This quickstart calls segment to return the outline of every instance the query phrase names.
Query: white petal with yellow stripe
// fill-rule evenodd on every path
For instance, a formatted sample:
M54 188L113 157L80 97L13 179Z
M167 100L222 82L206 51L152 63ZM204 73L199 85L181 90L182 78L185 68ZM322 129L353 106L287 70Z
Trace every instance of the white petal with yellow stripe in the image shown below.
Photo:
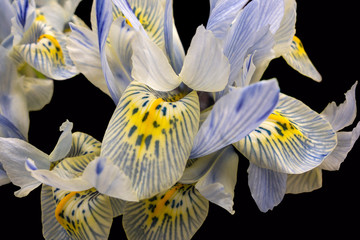
M286 53L282 55L283 57L290 66L302 74L318 82L319 82L323 79L312 63L304 49L303 45L299 38L295 36L294 35L290 48L290 50Z
M297 174L311 170L321 164L325 157L329 155L335 147L337 143L336 135L328 121L300 101L288 96L281 94L279 102L273 113L257 128L242 140L233 145L253 163L260 167L265 168L284 173Z
M27 30L18 45L14 46L14 49L17 55L21 56L25 62L26 62L38 71L50 78L61 80L70 78L78 73L76 68L71 59L67 49L65 35L62 33L57 31L53 28L40 21L35 21L31 26L28 31Z
M153 197L139 202L128 202L125 208L123 219L123 223L124 229L129 240L138 239L144 239L148 240L155 239L190 239L200 227L204 221L207 215L209 206L209 202L195 189L194 185L188 184L180 184L178 183L168 190Z
M194 137L198 129L200 114L198 97L195 91L185 94L175 91L166 93L162 92L157 92L148 87L144 84L133 81L124 93L110 121L104 137L101 156L106 158L130 179L132 187L137 194L139 199L144 199L152 196L173 186L181 177L191 150Z

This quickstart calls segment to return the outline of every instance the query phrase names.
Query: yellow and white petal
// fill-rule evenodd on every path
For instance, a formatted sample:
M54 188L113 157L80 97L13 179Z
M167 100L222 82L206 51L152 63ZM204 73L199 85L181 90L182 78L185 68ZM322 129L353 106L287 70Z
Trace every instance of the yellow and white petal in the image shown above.
M69 237L66 231L56 219L55 215L56 205L53 197L52 186L42 185L41 196L41 205L42 217L43 235L46 240L58 240L69 239Z
M22 57L25 62L26 62L38 71L50 78L61 80L70 78L78 74L77 70L71 59L67 49L65 35L48 26L44 22L36 21L24 35L23 39L18 43L20 44L13 46L16 53Z
M153 197L139 202L131 202L127 203L124 213L123 220L123 225L126 233L129 240L138 239L150 240L153 239L190 239L201 226L207 216L209 204L207 200L197 191L193 185L177 184L168 190Z
M320 167L316 167L316 168L302 174L289 174L287 178L286 189L286 193L291 193L295 194L313 191L322 187L322 171Z
M132 183L132 188L137 192L139 199L147 198L167 189L176 183L180 178L184 169L192 147L193 140L199 126L200 113L198 96L194 91L184 96L182 93L175 92L163 93L154 91L144 84L133 81L124 93L111 119L105 134L103 142L101 156L107 158L130 178Z
M285 95L281 93L279 102L273 113L257 128L242 140L233 145L253 163L260 167L270 169L274 171L291 174L299 174L310 170L320 165L325 158L332 152L337 143L336 135L329 122L320 115L298 100Z
M318 72L312 63L304 49L303 45L299 38L295 36L294 35L290 48L290 50L286 53L282 55L283 57L290 66L302 74L318 82L320 82L322 79L321 75Z
M61 190L57 188L53 188L53 196L56 206L54 214L56 219L65 230L71 239L107 239L109 235L111 224L112 226L113 214L109 197L101 194L94 189L90 189L86 191L76 192L72 192Z

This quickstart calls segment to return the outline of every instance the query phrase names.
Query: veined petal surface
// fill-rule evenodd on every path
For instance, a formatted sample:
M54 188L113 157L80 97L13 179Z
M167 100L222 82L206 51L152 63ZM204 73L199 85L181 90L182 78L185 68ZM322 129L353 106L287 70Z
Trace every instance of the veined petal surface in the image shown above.
M54 214L56 219L66 231L69 236L73 239L81 240L82 239L107 239L109 234L113 218L111 205L109 197L101 194L94 189L78 192L70 192L56 188L52 189L53 196L56 206Z
M195 189L194 185L177 184L168 190L158 194L151 198L137 202L128 202L125 208L123 219L123 225L126 233L129 240L138 239L150 240L151 239L190 239L200 227L207 216L209 204L207 200Z
M19 44L14 46L14 50L30 65L38 71L50 78L61 80L70 78L78 74L77 70L71 59L68 51L66 47L66 39L63 33L57 31L53 28L40 21L36 21L24 35Z
M268 81L263 81L244 88L239 88L232 91L218 100L215 104L209 115L200 128L195 138L190 158L196 158L207 155L228 145L238 141L247 135L262 123L269 115L273 110L277 104L279 95L279 88L276 80L270 80Z
M282 55L286 62L293 68L302 74L318 82L320 82L322 79L321 75L318 72L312 63L304 49L303 45L299 38L295 36L294 35L290 48L290 50Z
M329 155L333 150L337 143L336 135L328 121L312 110L300 101L281 93L279 102L274 111L260 126L243 139L233 145L253 163L260 167L270 169L274 171L292 174L298 174L308 171L321 164L325 157Z
M108 159L128 176L131 180L132 187L137 193L140 199L150 197L170 187L180 179L191 150L193 139L198 129L200 115L198 95L194 91L183 97L181 93L164 93L156 92L144 84L133 81L124 93L111 119L105 134L103 142L101 156Z
M248 182L251 194L257 205L262 212L266 212L269 210L271 210L281 202L285 194L286 190L286 186L287 174L283 173L276 172L269 169L265 169L257 166L251 163L248 169Z
M11 32L14 36L14 44L17 44L21 39L22 38L24 33L29 29L35 19L35 1L33 0L17 0L13 2L13 6L15 10L15 15L11 20L12 23Z

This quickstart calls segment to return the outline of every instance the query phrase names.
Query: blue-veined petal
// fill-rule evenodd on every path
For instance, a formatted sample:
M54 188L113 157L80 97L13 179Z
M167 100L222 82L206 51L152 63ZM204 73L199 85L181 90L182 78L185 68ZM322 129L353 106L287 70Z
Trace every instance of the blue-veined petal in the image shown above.
M337 140L338 142L335 149L333 150L329 156L327 156L320 166L321 169L328 170L332 171L339 170L340 166L340 165L345 159L348 153L353 147L360 135L360 123L358 123L356 127L350 132L338 132L337 135Z
M94 0L93 10L95 7L95 11L92 11L92 22L94 17L96 20L96 24L92 27L97 30L99 49L100 56L101 60L101 65L110 94L115 104L117 104L121 96L121 94L124 90L121 85L119 86L114 77L109 66L106 55L106 51L105 47L107 43L108 34L113 20L112 11L112 0Z
M68 153L66 158L59 162L52 170L42 169L38 169L32 160L28 159L26 163L27 170L31 172L32 176L41 182L47 185L69 191L83 191L91 188L92 184L82 177L84 171L88 164L96 158L100 153L100 142L88 135L83 133L75 132L77 133L72 134L72 142L71 149Z
M70 239L66 231L56 219L55 215L56 205L53 194L52 187L46 185L42 185L41 196L41 203L42 217L43 235L45 239L62 240L66 239L66 240Z
M132 42L133 50L132 62L133 64L132 75L135 80L146 84L152 88L159 91L170 91L174 89L180 85L181 80L175 73L163 52L160 48L147 37L140 33L136 33L135 38Z
M297 4L295 0L285 0L284 3L284 15L279 28L276 32L274 38L275 36L276 45L274 46L274 50L276 54L276 58L283 54L289 51L290 46L294 35L295 33L296 11Z
M224 38L226 33L230 27L235 18L241 10L249 1L247 0L220 0L222 1L217 1L211 9L210 14L207 25L207 29L212 31L215 36L220 39Z
M70 55L77 69L93 84L107 94L110 95L104 76L102 69L100 57L98 41L96 33L87 28L71 24L70 23L71 32L67 41L67 46Z
M289 174L287 178L286 189L286 193L292 193L294 194L306 192L310 192L317 189L321 188L322 184L322 172L321 168L317 167L315 168L302 174Z
M170 187L178 181L181 176L190 153L194 136L198 130L200 113L198 96L195 91L184 96L184 94L175 92L164 93L154 91L144 84L133 81L124 93L110 121L104 137L101 155L109 160L122 171L131 179L131 186L137 194L140 199L150 197Z
M335 102L331 102L323 111L321 115L327 119L332 126L334 130L334 131L338 131L352 124L356 117L356 111L357 113L355 90L356 92L357 81L345 95L345 102L337 106Z
M312 63L304 49L303 45L299 38L295 36L294 35L289 51L287 52L282 55L286 62L293 68L302 74L318 82L319 82L323 79Z
M170 62L176 74L179 74L182 68L185 55L185 53L181 42L174 23L173 14L173 0L167 0L165 6L164 29L164 34L165 48L166 52L169 57Z
M280 25L284 10L284 4L282 0L275 0L271 1L252 1L240 12L229 31L224 41L224 53L228 58L231 65L231 69L229 81L230 86L239 77L240 71L243 65L244 59L252 51L257 50L258 46L265 47L270 50L273 47L269 44L272 34L274 34ZM266 60L271 57L271 52L263 51L258 58L264 58L263 54L266 56ZM262 69L257 75L261 75L264 69ZM261 62L266 65L266 63Z
M15 12L10 1L0 1L0 44L11 32L11 19L14 17L15 13Z
M251 163L248 169L248 182L251 194L256 203L258 207L262 212L266 212L269 210L271 210L281 202L285 194L286 190L286 186L287 174L283 173L276 172L269 169L265 169L257 166Z
M238 156L231 145L219 151L219 153L214 160L209 161L213 163L210 169L199 179L195 185L195 187L200 193L204 197L208 200L226 209L229 213L234 214L233 205L234 192L237 179ZM189 168L196 168L200 166L193 166L193 165ZM202 169L201 165L199 169ZM201 159L200 157L198 161ZM196 162L193 164L197 164Z
M336 145L336 135L328 121L312 110L300 101L281 93L279 102L274 111L260 126L243 139L233 145L253 163L260 167L269 169L280 172L292 174L298 174L308 171L321 164L325 157L332 152Z
M129 21L131 25L135 30L139 31L143 34L146 34L144 28L141 23L137 17L134 13L132 7L127 0L113 0L113 2L117 8L121 9L120 10L128 21ZM140 1L138 2L139 4L137 5L140 5Z
M61 190L57 188L52 189L54 199L56 206L54 214L56 219L66 231L71 239L107 239L109 234L113 218L111 205L109 197L101 194L94 189L78 192L70 192L65 190Z
M168 190L158 194L151 198L137 202L130 202L126 205L123 218L123 224L126 234L129 239L144 239L148 240L153 239L190 239L200 227L207 216L209 204L207 200L197 191L193 185L177 184Z
M276 80L271 80L269 81L263 81L244 88L235 89L228 94L224 96L217 101L208 117L201 126L195 138L193 147L190 158L195 158L207 155L228 145L238 141L247 135L262 123L274 109L278 101L279 93L279 88Z
M136 0L134 1L129 1L129 4L133 12L131 15L136 17L140 23L142 27L138 29L135 27L136 30L145 31L149 37L159 48L164 49L165 45L164 38L164 25L165 9L161 2L157 0ZM114 1L115 5L119 1ZM131 20L128 20L131 25L132 24ZM124 13L125 17L128 18L128 16Z
M183 67L179 75L181 79L186 85L195 90L199 91L216 92L224 89L228 82L230 67L228 60L223 53L222 47L218 39L217 40L211 31L205 29L204 26L199 26L192 40L186 56L185 57Z
M50 78L53 78L59 80L67 79L72 77L78 73L76 68L70 57L69 53L66 47L66 39L64 34L57 31L44 23L39 21L35 21L28 31L24 35L19 44L14 46L14 49L18 55L22 57L25 62L26 62L38 71Z
M13 6L15 10L15 16L11 19L12 25L11 32L14 37L14 44L17 44L22 38L24 34L30 27L35 19L35 1L33 0L17 0L13 2Z
M125 90L126 88L132 80L131 74L132 68L132 61L131 59L133 51L131 42L134 36L135 32L127 23L126 25L126 19L120 16L112 23L109 34L109 41L106 46L106 49L109 50L107 56L109 66L118 85L121 86L121 89Z
M29 77L25 77L24 80L24 92L26 96L26 100L28 109L30 111L34 111L41 110L45 105L49 103L52 97L53 93L54 85L52 80L46 79L42 79Z

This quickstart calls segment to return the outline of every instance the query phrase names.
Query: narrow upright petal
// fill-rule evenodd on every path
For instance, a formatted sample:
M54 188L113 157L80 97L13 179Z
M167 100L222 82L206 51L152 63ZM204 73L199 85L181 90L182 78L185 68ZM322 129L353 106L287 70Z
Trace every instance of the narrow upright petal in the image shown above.
M180 93L163 93L154 91L147 86L143 84L133 81L124 93L111 119L105 134L103 142L101 156L108 159L131 179L132 188L136 191L140 199L150 197L170 187L180 179L191 150L193 139L198 129L200 113L198 96L194 91L184 96Z
M133 48L133 52L132 61L133 65L132 76L135 80L146 84L152 88L158 91L170 91L174 89L180 85L181 80L175 73L167 58L159 47L148 38L141 33L137 32L135 38L132 43Z
M269 81L263 81L244 88L235 89L216 102L211 112L200 128L195 138L190 158L196 158L207 155L228 145L236 142L243 138L261 124L269 115L273 110L277 104L279 95L279 88L276 80L271 80Z
M123 223L124 229L129 240L140 239L148 240L157 239L190 239L200 227L207 216L209 205L208 201L195 189L194 185L180 184L176 184L168 190L158 194L151 198L137 202L128 202L125 208L123 219Z
M195 35L192 40L186 56L185 57L184 64L179 76L184 83L191 88L198 91L216 92L224 89L228 82L230 67L228 60L223 53L222 47L218 39L217 40L211 31L207 30L202 26L198 27Z
M102 69L99 50L98 40L95 32L91 31L90 29L72 24L70 24L71 32L67 41L67 46L70 55L77 69L93 84L107 94L110 95L104 76Z

